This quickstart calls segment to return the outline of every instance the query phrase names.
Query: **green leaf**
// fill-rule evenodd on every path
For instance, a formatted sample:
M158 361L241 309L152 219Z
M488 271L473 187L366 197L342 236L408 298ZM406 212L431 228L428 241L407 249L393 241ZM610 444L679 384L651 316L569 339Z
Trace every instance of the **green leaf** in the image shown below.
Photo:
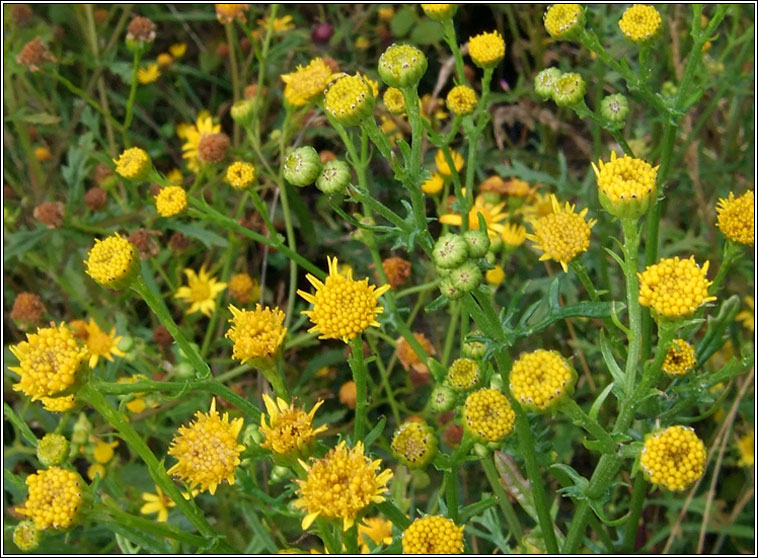
M413 8L406 6L397 11L390 23L390 28L393 36L397 38L404 37L411 29L416 21L416 13Z
M412 43L424 45L429 45L434 44L440 41L444 38L444 27L435 21L430 19L421 19L413 28L410 38Z
M716 317L709 316L707 320L706 332L696 352L699 366L704 363L716 352L723 346L726 340L724 336L725 331L733 321L740 307L740 299L738 295L734 295L723 302Z
M440 309L444 307L448 304L449 299L444 295L440 295L432 301L427 305L425 306L424 311L427 312L432 312Z
M605 388L593 403L588 414L592 419L596 419L600 408L604 402L608 395L615 386L615 382L613 382Z
M14 233L9 233L5 235L5 248L3 258L6 264L15 257L22 258L27 252L31 250L52 232L45 228L40 228L29 231L21 231Z
M167 227L167 228L178 231L185 235L196 239L203 243L208 248L215 246L224 248L228 246L228 242L226 239L215 233L207 230L198 224L194 223L190 224L172 221Z
M368 448L382 433L387 422L386 417L382 416L379 421L369 433L363 438L364 446Z
M624 384L625 375L617 363L612 353L610 345L603 331L600 332L600 347L603 358L614 381L610 386L617 385L619 390ZM597 401L593 405L594 408ZM599 404L603 404L601 400Z

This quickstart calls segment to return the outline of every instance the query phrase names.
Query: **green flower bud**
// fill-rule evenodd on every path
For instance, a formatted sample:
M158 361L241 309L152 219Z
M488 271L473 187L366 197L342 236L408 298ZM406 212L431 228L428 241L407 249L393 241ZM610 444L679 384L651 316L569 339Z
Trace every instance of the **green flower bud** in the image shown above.
M586 83L580 74L576 73L566 73L556 80L553 90L552 97L557 106L564 107L568 107L576 104L582 101L586 91Z
M15 528L13 534L13 543L21 550L27 552L35 549L39 546L40 538L40 532L33 521L29 520L23 520Z
M448 269L455 268L465 262L468 256L468 249L466 241L459 235L449 233L440 237L435 244L432 255L432 258L437 268L446 268Z
M466 357L470 359L479 360L483 358L486 353L486 345L479 341L469 340L464 343L462 349L462 354ZM472 334L481 335L481 332L472 332Z
M234 121L244 126L251 122L255 114L255 105L253 99L242 99L233 104L230 111L231 116Z
M132 350L135 344L134 339L130 336L123 336L119 341L117 345L118 349L124 352L128 352Z
M322 164L319 155L313 147L309 146L302 146L290 152L285 161L283 168L283 176L287 181L296 186L303 187L313 183L317 178L322 168Z
M174 367L177 377L183 379L192 379L195 375L195 371L193 367L190 363L186 361L182 361Z
M486 255L485 254L485 258L486 262L492 266L494 266L494 265L497 260L496 255L493 253L488 251Z
M437 439L432 429L424 420L419 421L408 421L400 425L393 438L391 448L395 457L410 468L421 468L429 464L434 458L437 452Z
M445 296L450 300L456 300L462 297L466 293L456 287L455 287L452 281L449 277L446 277L441 280L439 285L441 293Z
M350 168L346 162L337 160L333 160L325 163L316 181L316 185L318 189L327 194L335 194L344 192L349 184L351 177L351 172Z
M455 391L470 391L479 385L480 381L480 370L478 365L475 361L468 358L459 358L452 363L448 370L446 381Z
M494 235L490 235L490 243L489 252L496 255L502 248L503 244L503 240L501 235L496 234Z
M37 458L43 466L48 467L61 464L67 459L69 451L69 443L63 435L55 433L48 433L37 443Z
M272 469L271 473L270 478L271 483L278 483L283 482L289 479L292 475L290 469L286 467L279 465L275 465Z
M541 70L535 78L534 83L535 92L545 100L552 98L555 84L563 75L561 71L558 68L552 67Z
M477 288L482 283L482 273L478 266L473 262L467 262L451 271L449 278L451 281L454 287L465 293L470 292Z
M414 46L405 44L401 45L393 44L384 51L379 60L378 71L381 78L388 86L400 88L416 86L427 69L427 60L423 52Z
M444 385L438 385L433 390L430 397L430 405L433 411L437 413L443 413L452 409L455 405L457 401L456 393L449 387Z
M601 102L600 109L601 115L610 122L620 127L624 124L629 112L629 107L628 102L625 96L621 94L615 94L604 97Z
M673 99L677 96L678 88L672 81L668 80L662 84L661 90L661 94L666 98Z
M482 230L469 230L462 235L467 245L468 254L472 258L477 258L484 257L487 253L490 247L490 239L486 231Z
M265 439L265 436L261 433L257 424L248 424L243 431L242 436L242 443L247 446L253 445L256 446L260 445Z
M71 443L77 446L86 444L92 431L92 425L89 421L84 413L80 413L78 418L72 429Z

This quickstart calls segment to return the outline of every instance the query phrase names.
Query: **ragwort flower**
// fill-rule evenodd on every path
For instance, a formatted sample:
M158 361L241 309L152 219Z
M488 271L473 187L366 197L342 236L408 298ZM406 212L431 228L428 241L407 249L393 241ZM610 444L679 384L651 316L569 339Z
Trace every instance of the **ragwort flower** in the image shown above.
M642 306L649 307L655 316L665 319L685 318L693 314L702 304L715 300L716 297L708 296L708 287L712 283L705 278L710 264L706 261L702 268L698 266L693 257L685 260L677 258L662 258L657 264L650 265L643 272L638 273L639 281L639 301Z
M555 39L569 39L575 37L581 30L584 26L584 9L578 4L566 4L560 3L549 6L543 17L545 29Z
M513 396L525 406L540 412L548 410L564 397L572 392L576 378L576 374L563 357L555 351L541 350L523 354L513 365L510 375L510 388Z
M255 178L256 170L252 164L244 162L234 162L227 168L226 175L227 182L234 188L238 190L243 190L249 187L253 182Z
M392 522L388 520L376 517L370 518L363 518L362 522L358 526L358 534L360 550L362 554L368 554L372 552L368 544L368 540L372 541L375 546L381 544L390 545L392 542Z
M372 114L375 101L374 89L362 75L344 75L331 84L326 91L324 99L324 108L335 120L344 125L357 125Z
M727 238L732 241L750 246L753 246L755 237L754 228L755 214L754 216L754 192L751 189L735 199L733 192L730 192L729 197L725 199L720 199L717 206L718 222L718 227Z
M282 455L303 455L308 452L310 446L318 434L327 430L327 426L313 427L313 418L319 407L323 404L323 400L319 400L308 413L278 397L275 402L268 394L263 394L263 400L267 410L268 418L262 414L260 431L265 438L260 446Z
M425 554L440 555L463 554L463 527L456 525L453 521L442 516L426 516L417 519L403 532L402 539L403 554Z
M206 271L205 266L202 266L198 275L194 270L187 268L184 271L187 276L188 282L188 286L181 286L174 295L174 298L183 299L192 303L186 313L189 314L199 311L209 317L215 308L217 295L226 288L227 284L223 282L219 282Z
M662 366L662 370L669 376L681 376L686 374L692 370L697 362L694 347L682 339L675 339L669 348Z
M148 67L140 67L138 70L138 80L140 84L148 84L156 81L160 77L161 73L158 64L151 63L146 66Z
M234 317L229 321L232 325L225 335L234 342L233 357L244 363L252 359L270 358L277 354L286 334L287 330L282 324L285 316L283 311L277 308L263 307L258 303L254 311L239 310L232 305L228 306Z
M600 159L597 166L593 162L592 167L596 176L600 203L611 214L618 217L638 217L644 213L656 196L656 182L658 166L654 167L645 161L625 155L620 159L616 157L616 153L612 150L610 162L605 163Z
M470 394L466 399L463 409L463 421L466 428L477 437L488 442L498 442L511 433L515 425L516 415L507 397L496 389L484 388Z
M19 514L29 517L39 530L52 529L66 529L74 522L77 512L82 503L80 479L76 473L57 467L52 467L46 470L38 470L36 474L28 476L26 481L29 491L28 496L23 508L15 509Z
M314 102L319 99L335 75L331 67L321 58L313 58L306 66L298 66L295 72L281 75L281 79L285 83L284 96L287 102L294 107L301 107Z
M654 6L636 4L626 9L622 17L619 21L619 26L624 36L631 41L637 43L643 43L649 40L655 36L661 28L662 23L662 19L659 13Z
M482 33L469 39L469 55L476 65L482 68L493 68L503 59L505 52L505 43L502 37L498 31L487 32Z
M86 335L85 340L87 348L90 354L89 367L94 368L97 364L101 356L112 363L114 355L121 357L126 354L118 348L118 344L122 337L116 335L115 327L112 327L108 334L98 326L91 317L86 327Z
M137 147L133 147L123 151L118 158L113 160L116 165L115 171L121 176L128 179L137 180L145 178L152 168L152 162L150 157L145 150Z
M648 435L645 440L640 459L640 464L650 482L660 485L671 491L679 491L683 490L696 481L703 475L706 457L706 450L704 444L690 427L676 425Z
M157 212L163 217L170 217L175 216L181 213L187 208L188 201L186 192L181 186L169 186L161 189L157 196L155 196L155 200Z
M199 172L198 148L202 139L206 136L221 133L221 124L213 124L213 119L207 111L203 111L198 116L195 125L187 124L181 126L177 126L177 135L186 141L182 147L183 153L183 158L188 160L188 168L195 173Z
M507 202L495 204L488 203L483 195L479 195L474 199L474 203L471 208L468 214L468 226L469 230L479 230L479 214L481 214L485 221L488 234L492 236L502 234L505 227L503 221L508 217L508 213L504 211ZM446 214L439 217L439 223L457 226L462 226L463 220L462 216L458 214Z
M96 239L95 244L88 254L88 258L84 262L87 267L86 273L98 283L108 288L119 290L129 285L140 269L138 248L132 243L117 233L101 241Z

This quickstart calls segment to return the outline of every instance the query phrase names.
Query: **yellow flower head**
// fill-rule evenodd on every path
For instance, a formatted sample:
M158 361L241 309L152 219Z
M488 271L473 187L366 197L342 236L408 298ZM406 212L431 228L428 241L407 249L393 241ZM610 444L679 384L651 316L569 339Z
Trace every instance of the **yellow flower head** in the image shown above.
M494 236L502 233L504 229L503 221L507 218L508 214L504 210L507 203L503 202L496 204L492 204L487 201L484 196L480 195L474 199L474 203L468 214L468 224L469 230L479 230L479 213L483 216L487 227L487 231L490 236ZM446 214L439 217L439 223L461 226L463 221L461 216L456 214Z
M299 65L295 72L281 75L281 79L285 83L284 96L287 102L294 107L301 107L318 100L335 75L330 66L321 58L317 57L311 60L305 67Z
M157 63L160 68L167 68L173 63L174 59L169 53L163 52L158 55L156 59Z
M248 4L215 4L216 15L219 23L224 24L232 23L235 19L239 19L241 23L246 23L246 14L249 10Z
M444 184L444 178L438 173L433 173L421 186L422 190L429 195L434 195L442 191Z
M114 449L118 446L119 442L118 441L108 442L98 441L93 451L93 457L95 461L101 464L105 464L111 461L115 454Z
M440 175L447 177L451 176L451 170L448 164L443 150L439 149L435 155L434 161ZM464 165L464 159L462 155L454 150L450 150L450 153L456 172L460 171Z
M170 46L169 49L170 54L176 59L183 57L186 52L186 47L187 49L186 43L175 43Z
M475 361L467 358L460 358L453 361L448 370L447 377L447 383L456 390L463 391L467 391L472 389L478 385L480 377L478 364Z
M262 18L255 21L262 28L259 30L257 29L250 32L253 39L260 39L267 30L270 23L271 23L273 33L280 33L291 30L295 28L292 15L284 15L286 16L275 18L272 23L269 17Z
M672 343L667 352L662 368L663 371L670 376L678 376L685 375L693 369L696 363L696 357L694 347L682 339L676 339Z
M470 394L466 399L463 409L463 418L464 426L471 432L478 437L489 442L498 442L511 433L514 427L516 418L515 413L506 396L496 389L484 388Z
M662 19L659 12L653 6L636 4L626 9L622 17L619 21L619 26L624 36L631 41L638 43L642 43L647 41L657 34L661 27L662 23Z
M86 327L86 335L85 340L87 348L90 354L89 367L94 368L97 364L100 356L109 361L113 362L113 355L121 357L126 355L117 346L122 336L116 336L115 327L112 328L109 333L103 332L91 317Z
M40 162L44 162L48 160L53 156L48 147L43 146L39 146L34 149L34 154L36 159Z
M224 413L223 418L216 410L215 397L211 403L209 414L197 411L196 420L187 427L181 426L172 441L168 453L179 461L166 472L189 483L192 488L199 486L201 492L207 490L214 495L217 487L225 480L230 484L234 484L235 467L240 463L239 455L246 447L237 443L237 438L243 426L243 419L239 418L229 421L228 413Z
M183 158L188 160L188 168L194 172L198 172L199 168L198 153L198 147L202 139L206 136L221 133L221 124L213 124L213 120L211 116L206 110L199 114L195 124L186 124L177 126L177 135L186 141L183 146Z
M535 247L543 251L540 261L552 259L559 262L564 270L567 271L567 264L577 256L586 251L589 246L589 241L591 229L596 223L595 219L586 220L587 208L578 213L574 213L575 206L566 202L565 206L561 206L553 194L551 198L553 213L535 220L531 223L534 229L534 234L527 234L526 237L536 243Z
M182 213L186 208L188 203L186 191L180 186L163 187L155 198L156 204L156 208L159 214L164 217L171 217Z
M234 162L227 168L226 175L227 182L234 188L238 190L243 190L249 187L254 182L256 169L252 164L244 162Z
M113 160L116 165L116 172L122 177L135 180L144 178L148 174L152 167L152 162L150 157L145 150L137 147L133 147L123 151L118 158Z
M599 159L598 166L592 163L598 186L600 201L604 208L611 213L620 217L640 215L646 210L651 200L655 200L656 192L656 181L658 166L654 167L645 161L625 155L620 159L616 158L616 153L612 150L610 162L606 163Z
M308 316L314 325L308 332L319 331L321 339L341 339L346 343L360 334L370 326L380 327L380 323L376 321L377 316L383 312L383 307L378 305L378 298L391 288L388 284L378 287L369 284L367 278L360 281L353 280L351 270L344 274L339 272L337 258L328 258L329 275L323 283L310 273L305 277L316 289L316 294L310 294L298 289L298 294L313 305L313 309L302 313Z
M72 409L75 404L75 394L70 394L70 395L58 397L42 397L41 400L44 408L48 411L61 413Z
M447 107L453 114L463 116L471 114L475 109L477 102L477 97L475 92L471 87L464 85L458 85L451 89L446 98L446 103Z
M225 335L234 342L233 357L244 363L252 359L267 358L273 357L279 350L286 334L287 329L282 326L285 315L283 311L277 308L271 309L257 304L254 311L239 310L232 305L228 306L234 317L230 320L232 326Z
M18 523L18 524L13 531L13 542L19 549L25 552L28 552L35 549L39 546L40 538L40 533L33 521L25 520Z
M485 278L490 285L496 286L501 284L505 279L505 273L503 268L499 265L495 265L492 269L487 270L485 274Z
M704 471L706 456L706 450L704 444L690 427L675 425L648 435L645 440L640 459L640 464L650 482L660 485L671 491L682 491L701 477Z
M359 440L351 450L343 439L337 447L330 450L324 458L316 459L309 464L301 463L306 470L306 479L297 481L299 498L293 505L308 512L302 521L302 528L306 529L320 516L329 519L341 519L344 531L351 527L360 513L373 503L380 503L386 500L383 494L387 491L387 482L394 476L389 468L377 473L381 467L381 460L372 461L364 453L364 444Z
M754 222L755 218L754 213L754 193L751 189L736 199L731 191L727 199L720 199L717 206L718 223L718 227L727 238L732 241L750 246L754 246Z
M526 229L522 224L508 223L504 225L501 237L505 244L511 247L517 247L523 244L526 238Z
M388 87L383 96L383 101L388 111L394 115L401 115L405 113L405 102L403 94L400 89L393 87Z
M531 201L522 205L520 209L526 221L531 221L549 215L553 213L553 205L552 201L553 195L549 194L536 193Z
M381 544L390 545L392 542L392 522L388 520L376 517L364 518L358 526L358 535L361 554L369 554L371 551L368 544L369 539L375 546Z
M58 467L52 467L46 470L38 470L36 474L31 475L25 480L29 491L24 507L15 509L19 514L29 517L34 523L37 529L42 530L51 528L56 529L66 529L74 522L76 513L82 502L81 494L82 490L79 480L79 476L75 473Z
M73 385L82 363L87 356L87 349L81 346L70 328L61 323L60 327L53 325L48 328L39 328L35 334L27 334L27 340L10 347L11 352L19 361L18 367L8 367L20 376L19 382L13 385L14 391L20 391L29 396L34 401L55 395Z
M95 244L88 254L88 258L84 262L87 267L86 273L98 283L105 287L118 290L127 286L139 270L139 254L135 245L128 240L117 233L101 241L96 239Z
M174 298L183 299L192 303L186 313L189 314L199 311L209 317L215 308L217 295L226 288L227 284L223 282L219 282L206 271L203 265L197 275L194 270L188 268L184 270L188 281L188 286L181 286L174 295Z
M330 85L325 94L324 103L324 109L343 125L356 125L372 114L375 101L373 88L362 75L343 75Z
M482 33L469 39L469 54L474 63L481 68L493 68L503 59L505 52L505 43L502 37L498 31L488 32Z
M242 304L246 304L251 301L259 299L261 291L258 281L246 273L241 273L233 275L229 280L228 287L230 296L237 302Z
M427 554L446 555L463 553L463 526L458 526L451 520L441 516L427 516L416 519L402 534L402 549L404 554Z
M578 4L560 4L551 5L544 14L544 26L548 33L555 39L567 39L572 37L584 26L584 12L582 7Z
M737 443L737 448L740 456L739 458L738 465L744 467L751 467L754 465L755 457L754 445L755 435L754 428L750 428L746 433L746 434L738 438Z
M576 374L565 359L557 351L537 350L533 352L523 354L514 364L510 376L510 388L514 397L524 405L538 411L546 411L562 398L572 392L576 378Z
M268 415L268 422L265 415L261 415L261 425L260 430L264 437L261 447L269 449L278 454L287 455L294 454L302 456L309 452L310 446L318 434L327 430L326 425L313 428L313 419L316 412L323 403L320 399L308 413L278 397L275 402L267 394L263 394L263 399Z
M657 264L649 265L643 272L638 273L639 281L639 301L642 306L649 307L654 314L662 318L684 318L690 316L703 304L717 299L708 295L708 288L711 282L706 279L709 263L705 263L702 268L698 266L693 256L686 260L675 258L662 258Z
M408 420L399 426L394 435L391 444L392 453L404 464L412 468L419 468L429 464L436 454L437 450L437 439L434 432L424 420Z
M458 6L455 4L421 4L421 7L427 17L439 21L451 18L455 15Z
M160 72L159 65L154 63L150 63L146 68L140 67L138 70L138 80L140 84L148 84L156 81L161 74Z

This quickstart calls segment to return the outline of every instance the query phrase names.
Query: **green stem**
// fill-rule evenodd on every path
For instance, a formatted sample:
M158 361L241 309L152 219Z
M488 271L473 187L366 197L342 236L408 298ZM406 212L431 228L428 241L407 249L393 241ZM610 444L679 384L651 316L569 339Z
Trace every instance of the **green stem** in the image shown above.
M597 302L600 301L600 297L594 285L590 279L586 267L578 260L574 259L569 264L574 271L593 302Z
M731 265L741 254L741 248L736 244L728 239L725 240L722 261L716 276L709 288L709 294L713 296L717 294L724 280Z
M401 416L396 398L395 397L394 392L389 381L389 374L381 358L376 358L376 364L380 374L381 382L386 394L395 422L399 425L401 422ZM379 353L375 341L372 337L367 336L367 342L368 342L373 354L378 355Z
M508 526L520 549L523 554L527 553L526 547L524 546L523 535L517 515L500 480L500 476L497 472L492 456L482 458L481 463L489 483L497 498L498 503L505 517Z
M239 73L237 61L237 39L235 27L233 22L225 24L225 29L226 37L229 49L229 53L228 57L230 61L232 85L232 94L233 102L237 102L239 98ZM233 132L233 138L234 146L239 145L239 125L234 121Z
M648 486L648 482L639 471L634 480L633 490L630 505L629 517L625 523L624 530L622 552L630 554L634 552L635 546L636 535Z
M66 78L56 72L51 75L67 88L76 96L82 99L90 106L102 115L110 124L123 133L125 130L124 126L119 122L107 111L98 103L93 99L87 95L85 91L76 86Z
M457 484L457 467L454 465L444 471L445 499L448 511L448 516L453 522L458 523L459 517L458 489Z
M442 22L444 29L444 36L445 40L453 54L455 60L456 72L458 84L466 84L463 59L456 37L455 29L453 23L452 18L447 18Z
M132 122L134 111L134 105L138 83L138 70L141 57L140 51L139 50L134 53L129 96L127 100L126 111L124 122L121 128L125 140L124 142L126 145L126 137L128 129Z
M288 246L292 252L296 252L297 248L287 190L287 186L283 179L283 170L285 159L285 150L291 113L288 108L285 112L284 121L282 127L279 146L280 161L279 176L279 189L285 225ZM292 319L297 287L297 261L294 259L290 259L290 271L288 295L285 322L285 327L289 327Z
M572 397L567 397L558 405L558 409L569 417L572 422L585 430L604 445L603 453L614 453L616 444L606 430L594 419L587 415L575 401Z
M367 391L367 370L363 354L363 341L361 335L356 335L349 343L352 353L348 361L350 368L351 368L356 388L356 401L354 431L354 441L362 440L365 434L367 419L368 396Z
M626 283L627 307L629 318L628 351L625 370L625 391L626 397L630 397L636 385L636 377L640 354L642 336L641 311L639 300L638 270L639 232L636 218L621 219L624 236L623 250L624 254L624 274Z

